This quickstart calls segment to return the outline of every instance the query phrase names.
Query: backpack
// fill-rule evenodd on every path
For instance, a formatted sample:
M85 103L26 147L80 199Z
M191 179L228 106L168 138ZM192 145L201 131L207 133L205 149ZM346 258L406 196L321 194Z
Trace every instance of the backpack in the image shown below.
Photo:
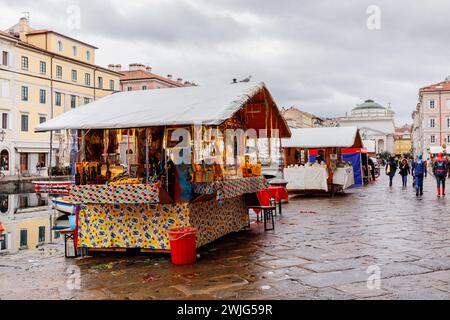
M418 162L416 162L415 167L415 171L414 169L415 175L420 175L424 174L424 162L422 161Z
M436 161L435 164L435 172L438 174L442 174L446 172L446 166L447 166L445 162L443 161Z

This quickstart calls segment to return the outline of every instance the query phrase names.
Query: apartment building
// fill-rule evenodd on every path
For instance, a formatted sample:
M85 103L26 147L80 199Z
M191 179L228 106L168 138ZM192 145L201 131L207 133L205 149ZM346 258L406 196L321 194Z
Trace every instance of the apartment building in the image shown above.
M37 133L33 130L38 124L67 111L120 90L120 73L95 65L95 53L98 48L92 45L51 30L37 30L30 28L27 18L21 18L18 24L0 33L0 85L1 89L0 102L1 123L0 132L0 166L5 175L28 174L35 174L39 165L43 166L68 165L67 135L63 132L49 133Z

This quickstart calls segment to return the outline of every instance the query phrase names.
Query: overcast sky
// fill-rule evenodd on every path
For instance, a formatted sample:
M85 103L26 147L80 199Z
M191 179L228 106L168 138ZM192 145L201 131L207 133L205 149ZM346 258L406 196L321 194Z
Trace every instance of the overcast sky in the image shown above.
M110 63L119 63L125 66L134 62L148 63L156 73L169 74L204 85L230 82L232 78L240 79L252 75L253 79L265 81L280 107L295 106L320 116L343 116L357 104L371 98L384 105L390 103L396 114L396 125L411 122L411 113L416 107L419 87L444 80L450 73L450 42L448 38L450 27L450 1L443 0L413 1L388 1L278 0L145 0L139 1L107 0L0 0L0 28L5 29L15 24L25 11L30 12L31 27L52 29L97 46L96 63L105 67ZM72 8L80 8L80 24L75 23ZM366 9L375 4L380 10L380 14Z

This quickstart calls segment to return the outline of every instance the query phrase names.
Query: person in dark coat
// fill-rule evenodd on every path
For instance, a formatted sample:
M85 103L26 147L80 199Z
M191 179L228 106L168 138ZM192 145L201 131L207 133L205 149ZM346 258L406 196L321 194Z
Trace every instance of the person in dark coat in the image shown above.
M408 187L407 186L407 178L411 171L409 166L408 161L405 157L400 163L399 168L399 173L402 177L402 183L404 188Z
M393 181L393 177L395 176L397 169L397 163L394 157L390 157L389 160L389 161L386 166L386 173L389 177L389 186L392 187Z

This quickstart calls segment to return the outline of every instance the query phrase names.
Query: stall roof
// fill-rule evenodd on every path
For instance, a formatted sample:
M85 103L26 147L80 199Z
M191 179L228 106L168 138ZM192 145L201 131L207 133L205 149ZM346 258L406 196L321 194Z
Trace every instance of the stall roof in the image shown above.
M324 148L331 147L362 148L363 146L358 127L325 127L323 128L319 128L291 129L292 136L288 139L282 139L282 146L286 147L303 148L307 149L312 148Z
M218 125L230 118L255 96L264 89L273 101L263 81L229 84L218 86L194 86L188 87L122 92L116 93L72 110L35 127L37 132L65 129L111 129L175 125L192 125L196 124L209 125ZM282 123L284 137L291 135L285 121L281 116L278 109L274 103L278 116Z

